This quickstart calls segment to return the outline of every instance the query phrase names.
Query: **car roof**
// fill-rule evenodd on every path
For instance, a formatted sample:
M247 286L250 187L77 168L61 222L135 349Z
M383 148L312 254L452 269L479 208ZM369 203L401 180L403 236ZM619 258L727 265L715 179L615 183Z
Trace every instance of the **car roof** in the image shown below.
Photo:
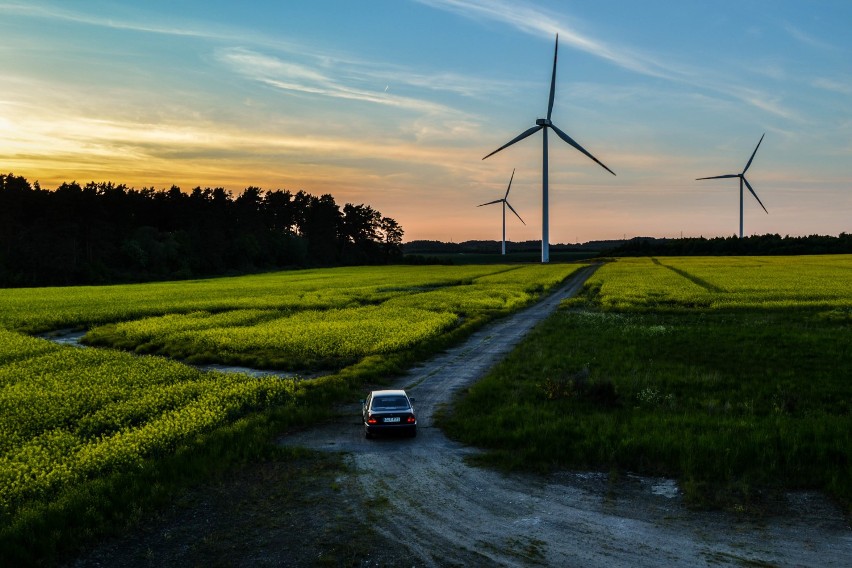
M406 391L401 389L394 390L380 390L372 391L370 395L377 396L407 396Z

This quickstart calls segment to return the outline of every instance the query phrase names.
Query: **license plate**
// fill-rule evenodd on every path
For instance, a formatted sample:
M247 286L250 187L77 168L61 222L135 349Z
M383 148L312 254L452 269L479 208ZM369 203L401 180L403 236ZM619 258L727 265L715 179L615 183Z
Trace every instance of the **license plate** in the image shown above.
M383 419L385 423L389 423L400 422L400 417L387 417Z

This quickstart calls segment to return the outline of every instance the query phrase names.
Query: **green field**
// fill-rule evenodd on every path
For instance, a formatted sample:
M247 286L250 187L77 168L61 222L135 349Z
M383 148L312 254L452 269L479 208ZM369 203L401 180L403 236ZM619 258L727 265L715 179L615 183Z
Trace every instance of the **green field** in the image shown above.
M603 266L590 278L581 297L565 302L560 311L531 334L514 353L467 393L443 419L443 426L457 439L489 449L486 461L511 468L546 470L557 468L604 470L617 476L626 471L678 477L690 503L744 509L769 506L785 489L820 489L839 499L849 511L852 506L852 272L852 257L846 256L618 259Z
M368 382L380 382L463 337L490 320L528 304L576 270L577 265L375 267L310 270L198 281L98 287L10 289L0 291L0 553L0 563L31 562L38 553L48 558L103 528L132 522L144 509L182 485L235 461L255 458L270 450L272 437L289 427L330 415L333 404L352 398ZM324 373L323 377L309 380L203 372L178 360L249 364ZM87 329L86 343L115 348L82 349L55 344L30 334L67 328Z
M852 305L852 258L848 255L775 257L705 257L625 258L609 265L589 281L589 288L593 291L595 303L601 308L616 311L718 309L736 309L749 308L772 309L820 308L848 313Z

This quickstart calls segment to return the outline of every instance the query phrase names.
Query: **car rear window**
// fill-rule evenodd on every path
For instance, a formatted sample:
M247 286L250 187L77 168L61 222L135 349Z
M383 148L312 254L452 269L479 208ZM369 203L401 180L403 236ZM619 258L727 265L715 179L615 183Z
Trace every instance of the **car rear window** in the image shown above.
M384 396L380 397L375 397L372 402L372 408L376 410L405 409L409 408L409 404L407 400L404 396Z

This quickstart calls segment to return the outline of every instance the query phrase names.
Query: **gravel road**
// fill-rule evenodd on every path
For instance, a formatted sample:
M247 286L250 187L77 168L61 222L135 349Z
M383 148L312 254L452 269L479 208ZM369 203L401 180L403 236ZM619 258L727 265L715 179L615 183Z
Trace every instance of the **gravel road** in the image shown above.
M346 482L354 486L362 501L373 506L355 508L389 542L399 543L391 555L377 555L376 566L386 563L421 566L711 566L852 566L852 533L841 511L818 493L790 493L781 513L756 519L717 512L695 512L686 509L675 481L627 475L615 481L600 473L570 472L544 476L505 474L469 465L465 458L476 452L447 439L433 424L434 410L451 401L453 394L478 380L564 299L578 292L595 267L586 268L571 278L554 293L533 306L485 327L460 345L411 370L393 386L406 388L417 401L419 437L366 440L360 426L359 405L353 402L336 423L286 436L279 443L344 453L351 466Z

